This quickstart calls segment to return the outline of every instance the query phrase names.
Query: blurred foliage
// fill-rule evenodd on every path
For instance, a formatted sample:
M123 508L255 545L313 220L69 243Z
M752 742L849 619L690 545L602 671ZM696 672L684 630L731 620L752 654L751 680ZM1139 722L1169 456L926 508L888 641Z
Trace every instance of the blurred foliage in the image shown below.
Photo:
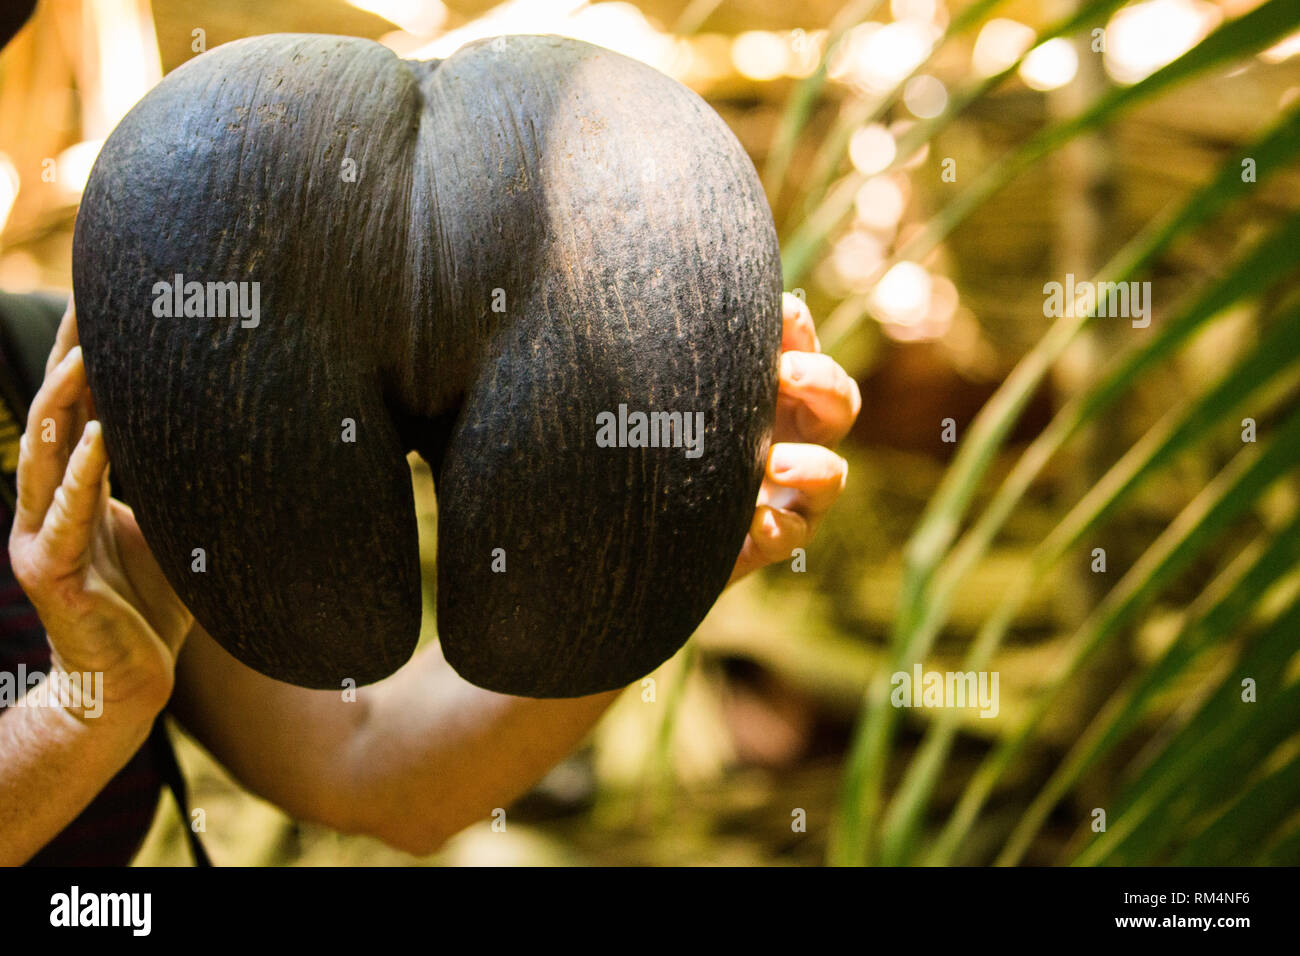
M899 600L889 638L888 664L873 675L850 753L829 857L833 863L987 862L990 846L1002 843L997 863L1019 862L1051 814L1099 761L1120 754L1154 705L1198 660L1217 659L1214 675L1180 689L1186 702L1114 777L1114 787L1091 796L1106 823L1097 833L1075 804L1074 839L1056 858L1088 863L1275 862L1295 848L1298 686L1285 667L1293 650L1297 520L1294 500L1267 516L1262 505L1272 488L1293 477L1300 455L1300 415L1294 402L1300 334L1291 286L1300 217L1292 216L1227 267L1223 275L1195 287L1162 323L1119 354L1061 410L1021 455L991 501L967 524L976 493L1027 401L1071 344L1097 321L1096 310L1059 319L1011 373L973 422L906 547ZM1139 487L1191 447L1243 429L1240 413L1259 422L1261 434L1233 456L1089 610L1024 712L1000 723L998 733L941 828L929 820L938 781L946 776L960 717L941 710L904 766L901 781L887 793L901 713L890 701L891 675L924 661L948 620L954 590L978 565L1036 476L1074 435L1101 420L1155 364L1167 361L1195 335L1243 300L1256 306L1261 340L1218 378L1207 377L1111 467L1038 543L1020 577L1005 590L965 651L960 671L987 670L1023 605L1057 563L1104 535L1108 522L1134 498ZM893 262L921 258L1015 177L1082 133L1113 122L1121 112L1207 70L1223 68L1276 42L1300 24L1300 6L1274 0L1228 22L1178 58L1133 85L1107 89L1078 113L1050 124L983 172L895 252ZM1121 643L1163 593L1199 560L1215 562L1232 533L1245 527L1251 541L1182 612L1173 639L1149 662L1129 661L1123 680L1098 686L1085 728L1039 792L1026 787L1022 771L1042 755L1045 722L1109 644ZM1096 281L1127 282L1150 272L1166 249L1258 182L1242 171L1253 161L1260 179L1292 162L1300 145L1300 124L1293 110L1232 158L1210 183L1149 224L1100 271ZM788 276L798 279L839 220L847 193L838 186L818 201L786 247ZM954 97L947 112L917 135L931 136L990 87ZM1062 35L1117 6L1100 0L1081 4ZM849 308L836 332L847 336L865 312L865 295ZM799 128L804 102L796 97L782 131ZM999 798L1008 813L984 813ZM1243 681L1254 684L1258 699L1243 691Z

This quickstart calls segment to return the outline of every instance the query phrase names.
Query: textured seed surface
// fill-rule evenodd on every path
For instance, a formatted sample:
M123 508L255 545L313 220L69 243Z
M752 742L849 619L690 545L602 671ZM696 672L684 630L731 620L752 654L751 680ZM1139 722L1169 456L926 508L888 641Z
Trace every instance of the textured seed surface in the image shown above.
M217 47L171 74L126 117L104 146L84 196L75 236L74 277L82 344L116 476L168 578L208 631L242 661L275 678L317 688L387 676L411 655L421 623L420 577L406 451L416 449L433 465L439 498L438 625L447 660L471 682L525 696L575 696L624 685L654 668L687 640L725 584L751 516L774 411L780 324L780 269L772 220L750 161L720 119L694 94L643 64L569 39L521 36L473 44L440 63L408 63L367 40L282 34ZM682 448L598 447L596 418L619 409L703 413L703 454L691 459ZM155 284L179 274L187 281L260 283L260 324L246 329L237 317L155 317ZM193 549L205 550L207 571L192 571ZM493 572L494 549L505 550L506 572ZM355 420L355 442L342 441L344 419Z

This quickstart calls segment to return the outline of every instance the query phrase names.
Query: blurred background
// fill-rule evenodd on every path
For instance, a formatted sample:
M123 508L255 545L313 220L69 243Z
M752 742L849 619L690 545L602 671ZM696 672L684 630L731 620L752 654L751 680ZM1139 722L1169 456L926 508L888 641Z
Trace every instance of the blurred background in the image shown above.
M1297 257L1300 246L1300 5L1293 0L650 0L634 3L572 0L233 0L41 0L35 17L0 57L0 290L70 289L71 236L80 193L103 137L160 76L225 41L270 32L336 33L371 38L408 58L446 57L467 41L510 32L567 34L646 61L700 93L729 123L762 174L782 240L787 289L808 299L825 348L860 381L865 405L843 453L851 462L848 489L811 548L727 591L687 649L621 698L585 745L512 809L503 833L484 821L426 860L294 821L247 793L173 728L217 864L345 864L1300 863L1300 586ZM902 709L890 704L891 674L923 670L997 673L998 715L984 719L976 708ZM1150 325L1082 309L1049 315L1045 285L1067 277L1150 283ZM165 797L139 863L186 863L182 817ZM413 459L429 580L436 510L427 468Z

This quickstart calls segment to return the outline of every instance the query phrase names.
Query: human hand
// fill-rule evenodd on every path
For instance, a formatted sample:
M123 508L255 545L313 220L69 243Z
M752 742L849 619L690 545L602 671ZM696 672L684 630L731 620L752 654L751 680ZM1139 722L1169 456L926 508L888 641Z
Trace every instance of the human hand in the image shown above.
M103 712L112 709L135 718L156 716L171 695L176 654L194 620L167 582L147 546L130 508L108 496L108 458L99 421L95 421L71 303L48 361L45 379L32 403L20 448L17 513L8 543L13 572L39 614L50 641L53 667L66 673L103 673Z
M788 558L796 548L805 547L845 485L848 467L846 461L830 449L849 432L861 408L861 398L857 384L832 358L821 353L812 318L804 301L786 292L783 297L783 331L779 394L771 448L752 523L729 583L763 566Z

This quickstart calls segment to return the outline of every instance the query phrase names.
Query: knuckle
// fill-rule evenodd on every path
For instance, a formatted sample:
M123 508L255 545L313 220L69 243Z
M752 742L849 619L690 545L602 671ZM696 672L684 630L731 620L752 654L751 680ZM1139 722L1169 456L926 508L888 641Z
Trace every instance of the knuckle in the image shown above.
M68 491L64 485L60 485L54 493L49 512L50 520L56 527L61 527L66 521L69 515L70 499Z
M29 558L23 552L15 553L11 544L11 564L13 576L23 590L30 593L38 582L38 577Z
M13 577L36 606L51 588L54 576L50 572L47 562L29 550L24 550L12 564Z

